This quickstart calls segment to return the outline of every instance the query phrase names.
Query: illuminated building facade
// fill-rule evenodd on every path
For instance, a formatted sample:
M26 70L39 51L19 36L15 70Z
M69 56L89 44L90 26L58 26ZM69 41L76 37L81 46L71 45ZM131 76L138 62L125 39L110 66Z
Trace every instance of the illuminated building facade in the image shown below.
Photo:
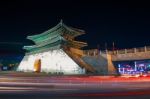
M80 57L82 53L83 52L79 49L85 46L87 46L87 43L76 41L75 42L75 37L76 37L85 33L83 30L78 29L67 26L62 21L59 23L54 27L48 30L43 33L35 35L29 36L28 35L27 39L31 40L36 44L32 46L24 46L25 51L26 49L26 54L20 64L17 70L17 71L32 72L42 72L60 74L84 74L87 72L94 72L94 69L90 66L84 63Z
M125 74L137 74L150 73L150 60L139 60L137 61L129 61L121 62L117 63L118 67L117 65L118 71L118 73L122 75Z

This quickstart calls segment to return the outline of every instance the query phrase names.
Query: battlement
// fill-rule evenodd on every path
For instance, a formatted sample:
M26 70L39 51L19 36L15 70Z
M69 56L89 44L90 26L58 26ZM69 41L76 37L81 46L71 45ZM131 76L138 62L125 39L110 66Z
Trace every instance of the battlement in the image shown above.
M109 50L104 50L102 51L97 49L85 50L84 49L84 54L88 56L95 56L102 55L106 54L111 55L112 61L119 61L134 60L139 60L150 59L150 46L144 46L146 47L133 48L127 49L113 50L115 51Z
M107 54L105 53L113 55L117 54L121 54L134 53L146 52L150 51L150 46L146 46L144 47L132 48L126 49L122 49L111 51L113 50L102 50L94 49L84 50L84 54L91 56L95 56L101 54Z

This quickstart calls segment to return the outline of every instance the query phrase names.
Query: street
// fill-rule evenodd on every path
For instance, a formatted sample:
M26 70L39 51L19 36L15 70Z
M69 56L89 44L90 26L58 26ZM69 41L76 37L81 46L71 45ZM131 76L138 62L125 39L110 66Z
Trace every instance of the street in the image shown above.
M21 98L24 99L29 99L34 97L34 99L46 99L52 97L57 99L60 98L67 98L72 99L81 98L85 98L91 99L101 97L101 99L121 99L126 99L124 98L131 99L131 98L142 99L140 98L149 99L150 97L150 77L129 78L118 77L106 76L54 76L43 74L35 74L11 72L9 73L4 73L0 75L0 96L4 98L8 98L17 99Z

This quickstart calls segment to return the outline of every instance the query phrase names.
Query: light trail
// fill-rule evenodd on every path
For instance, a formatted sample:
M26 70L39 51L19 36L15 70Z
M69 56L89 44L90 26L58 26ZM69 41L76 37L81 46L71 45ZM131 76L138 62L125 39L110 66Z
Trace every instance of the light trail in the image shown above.
M124 95L126 94L123 92L143 92L143 90L147 90L150 91L150 77L133 78L109 77L103 77L99 76L88 77L90 76L85 77L81 76L82 77L74 76L51 76L47 75L43 76L31 75L26 75L26 73L20 75L16 73L12 73L14 74L13 77L10 73L9 75L4 74L0 75L0 93L31 93L38 93L57 94L72 95L76 95L80 94L84 96L85 95L86 97L86 93L91 96L95 95L97 96L103 94L108 95L115 92L118 93L118 92ZM132 94L134 93L129 93Z

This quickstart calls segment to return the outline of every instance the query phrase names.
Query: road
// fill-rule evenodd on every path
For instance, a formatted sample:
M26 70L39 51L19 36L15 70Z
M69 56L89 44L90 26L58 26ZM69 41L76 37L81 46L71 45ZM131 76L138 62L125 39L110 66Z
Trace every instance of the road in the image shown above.
M91 99L95 98L96 99L100 97L102 99L126 99L124 98L131 99L135 99L133 98L140 99L150 99L150 77L130 78L115 77L105 76L106 77L100 76L52 76L43 74L21 73L12 72L8 73L4 73L0 74L0 96L6 99L7 98L9 99L10 97L13 99L33 99L34 96L34 99L49 99L50 97L54 99L65 98L73 99L80 98L86 98Z

